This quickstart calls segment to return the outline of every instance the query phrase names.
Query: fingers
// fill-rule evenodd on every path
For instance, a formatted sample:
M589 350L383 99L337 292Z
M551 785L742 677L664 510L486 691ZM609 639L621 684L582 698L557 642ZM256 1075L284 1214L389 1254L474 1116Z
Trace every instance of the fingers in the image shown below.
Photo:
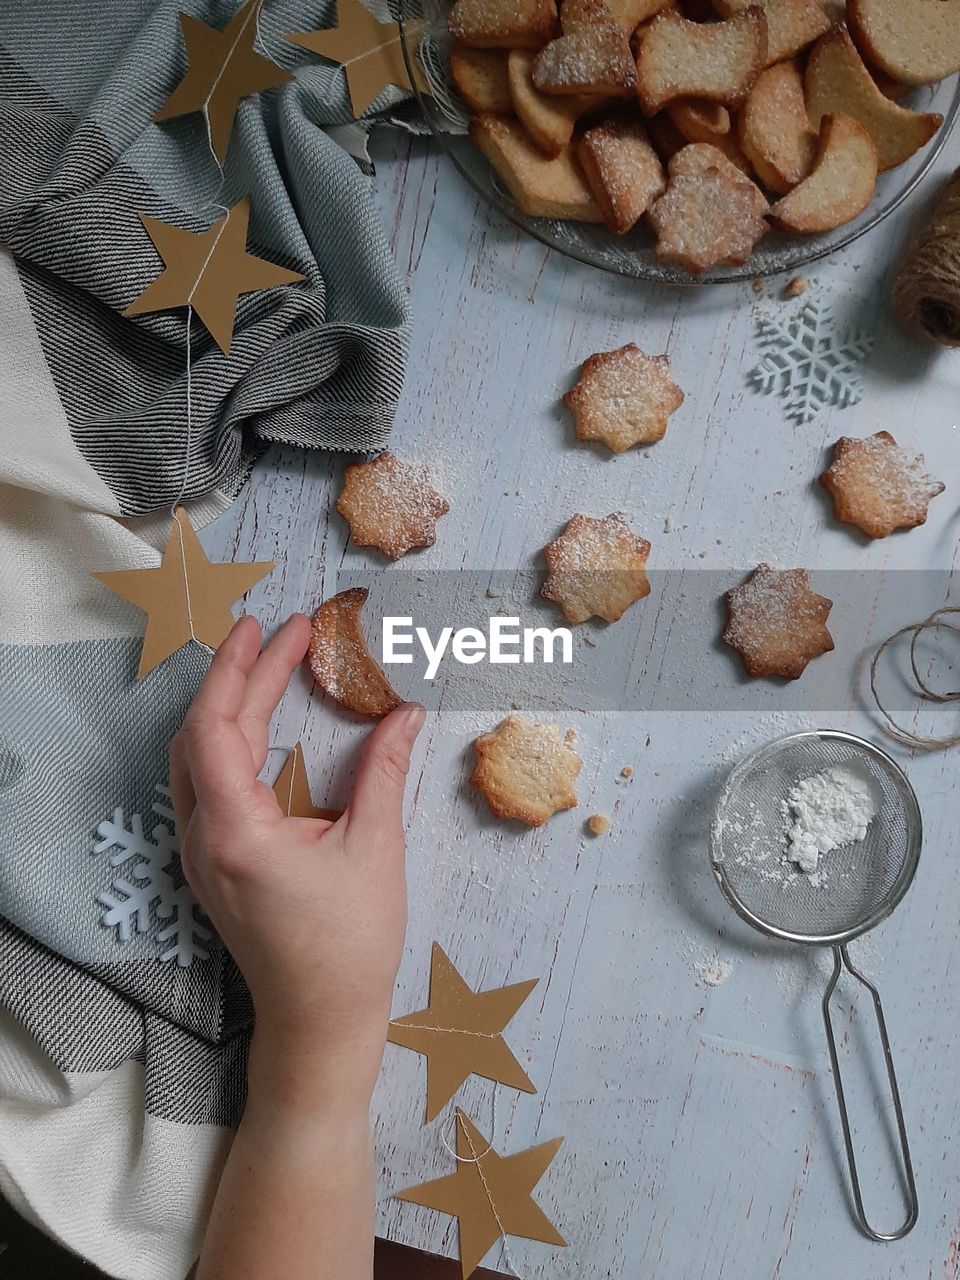
M169 755L169 785L178 831L185 832L196 805L196 799L184 750L182 737L178 735L170 744Z
M347 811L347 823L349 834L376 845L386 826L401 829L404 786L412 749L426 717L424 707L415 703L408 703L396 709L381 721L367 739L362 756L353 797Z
M172 754L179 797L187 808L197 803L217 814L232 808L249 809L257 773L248 743L238 723L244 705L248 676L258 658L261 638L259 623L253 617L243 617L233 628L214 656L180 731ZM186 790L188 783L193 794Z
M259 622L253 616L244 616L236 623L217 651L195 697L188 716L196 717L208 713L234 720L238 717L243 707L248 675L256 662L260 652L261 634Z
M301 614L293 614L261 652L247 678L242 709L239 716L239 722L250 743L257 769L262 767L266 753L269 722L289 683L291 676L305 656L310 640L311 628L310 619Z

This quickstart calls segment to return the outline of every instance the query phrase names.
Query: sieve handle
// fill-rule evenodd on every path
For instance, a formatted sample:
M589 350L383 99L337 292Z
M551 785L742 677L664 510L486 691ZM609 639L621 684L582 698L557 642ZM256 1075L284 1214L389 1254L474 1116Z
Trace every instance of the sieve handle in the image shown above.
M918 1219L918 1197L901 1100L879 991L851 962L846 946L834 946L834 970L823 997L822 1008L837 1097L857 1219L864 1233L875 1242L890 1242L903 1238L912 1230ZM830 1003L843 967L869 991L873 1002L898 1129L908 1212L904 1223L893 1232L879 1232L870 1225L865 1214L835 1035L830 1010Z

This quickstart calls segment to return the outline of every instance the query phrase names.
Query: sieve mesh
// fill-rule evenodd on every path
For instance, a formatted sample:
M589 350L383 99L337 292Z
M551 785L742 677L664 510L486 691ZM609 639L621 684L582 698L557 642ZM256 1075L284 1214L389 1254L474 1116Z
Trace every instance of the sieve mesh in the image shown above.
M753 925L771 934L801 942L834 943L846 941L874 926L892 910L911 884L920 852L921 824L917 800L905 775L885 753L863 740L833 730L792 735L767 745L743 761L731 775L717 805L711 832L711 858L720 887L737 911ZM847 765L872 778L880 804L863 841L838 848L823 857L816 880L799 872L787 858L783 803L798 781L839 765Z

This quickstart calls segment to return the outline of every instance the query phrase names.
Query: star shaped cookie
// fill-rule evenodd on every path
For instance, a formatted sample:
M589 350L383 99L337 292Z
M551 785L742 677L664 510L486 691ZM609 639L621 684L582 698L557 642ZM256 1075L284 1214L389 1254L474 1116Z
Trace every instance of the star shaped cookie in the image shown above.
M658 257L675 260L696 275L722 264L742 264L747 261L757 240L769 229L760 209L755 185L741 175L739 179L718 165L705 168L698 173L677 172L671 161L668 190L650 208L648 218L658 237L656 252Z
M564 402L574 415L575 431L578 440L600 440L614 453L620 453L633 446L651 444L663 438L667 428L669 416L683 404L685 394L669 377L669 358L665 355L650 357L631 342L615 351L594 354L583 364L578 382L564 397Z
M722 638L740 652L747 674L752 677L778 676L790 680L799 678L811 660L834 649L834 643L826 624L833 602L813 592L805 569L779 570L761 564L747 582L727 593L728 619Z
M560 604L568 622L581 623L596 615L609 622L618 620L629 605L649 594L650 588L645 566L651 549L650 543L633 533L622 514L613 513L603 518L596 518L577 513L569 521L562 534L543 549L548 572L541 589L541 595Z
M472 785L485 796L494 814L499 818L516 819L539 827L557 811L575 807L577 800L575 783L582 766L581 759L571 747L576 735L553 723L529 721L512 714L495 730L475 739L476 763L470 780Z
M336 509L348 523L353 540L359 546L374 546L393 559L400 558L412 549L429 546L435 542L437 519L449 511L449 505L431 484L429 474L425 468L402 462L389 452L383 452L371 461L349 465L345 468L343 486L336 502Z
M462 1277L467 1280L493 1245L505 1234L564 1247L567 1243L531 1195L564 1142L561 1137L509 1156L501 1156L462 1111L457 1109L456 1153L460 1162L454 1174L422 1184L397 1194L398 1199L431 1208L458 1217Z
M820 478L822 485L832 495L836 519L857 526L870 538L883 538L896 530L913 528L926 522L930 501L944 491L944 484L925 472L923 455L915 455L900 447L890 432L880 431L865 439L841 438L835 445L831 464Z
M426 1122L432 1121L472 1073L525 1092L536 1093L534 1086L503 1038L504 1029L536 986L537 979L479 992L472 991L437 942L432 949L429 1007L390 1022L387 1040L427 1056L427 1087Z

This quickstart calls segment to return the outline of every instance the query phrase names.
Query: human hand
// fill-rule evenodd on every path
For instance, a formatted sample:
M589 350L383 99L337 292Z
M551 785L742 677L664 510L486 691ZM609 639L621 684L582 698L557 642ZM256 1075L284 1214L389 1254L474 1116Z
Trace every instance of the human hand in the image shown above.
M262 651L260 626L252 617L241 618L218 651L171 748L171 786L185 876L249 984L257 1017L249 1067L252 1086L258 1074L269 1074L272 1093L288 1092L297 1106L334 1099L367 1106L380 1064L405 930L406 908L402 803L411 750L424 720L423 707L406 703L380 722L366 740L352 800L338 821L284 817L270 786L257 778L267 756L269 720L310 642L309 618L294 614Z

